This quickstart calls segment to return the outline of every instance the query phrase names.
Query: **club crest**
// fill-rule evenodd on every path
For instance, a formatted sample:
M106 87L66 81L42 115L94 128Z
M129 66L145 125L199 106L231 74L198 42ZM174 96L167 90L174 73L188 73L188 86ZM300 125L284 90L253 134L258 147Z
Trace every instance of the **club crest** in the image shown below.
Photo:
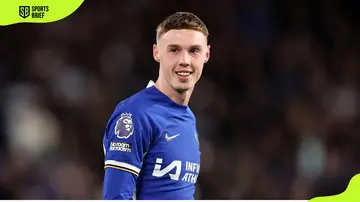
M123 113L122 112L121 117L116 123L115 128L115 134L118 138L122 139L126 139L130 137L133 133L134 131L134 127L131 115L133 114L129 113Z

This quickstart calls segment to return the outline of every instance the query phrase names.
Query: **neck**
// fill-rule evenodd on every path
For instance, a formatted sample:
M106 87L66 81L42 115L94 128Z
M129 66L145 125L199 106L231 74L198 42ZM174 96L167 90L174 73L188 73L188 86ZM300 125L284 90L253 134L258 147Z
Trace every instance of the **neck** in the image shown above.
M189 102L193 89L188 90L183 92L179 92L172 88L166 81L159 78L156 82L155 85L155 86L159 91L163 93L167 96L173 101L178 104L182 105L187 106Z

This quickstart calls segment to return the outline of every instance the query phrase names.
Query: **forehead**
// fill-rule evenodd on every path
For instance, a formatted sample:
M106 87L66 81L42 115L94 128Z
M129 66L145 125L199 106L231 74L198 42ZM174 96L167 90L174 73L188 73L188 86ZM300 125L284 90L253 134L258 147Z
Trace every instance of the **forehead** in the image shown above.
M169 44L177 44L183 46L189 46L197 44L206 46L207 42L207 38L202 32L194 30L186 29L181 29L179 30L170 30L160 37L159 42L164 45L166 46Z

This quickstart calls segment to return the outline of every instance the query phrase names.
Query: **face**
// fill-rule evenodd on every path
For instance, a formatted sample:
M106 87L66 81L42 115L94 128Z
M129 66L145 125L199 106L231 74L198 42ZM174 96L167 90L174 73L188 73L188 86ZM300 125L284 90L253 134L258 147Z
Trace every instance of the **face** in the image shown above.
M210 48L207 44L207 37L201 32L195 30L184 29L180 30L171 30L167 32L158 39L158 43L153 48L153 53L154 59L160 63L160 78L166 81L167 85L179 92L183 92L192 89L202 74L203 66L209 59L209 50Z

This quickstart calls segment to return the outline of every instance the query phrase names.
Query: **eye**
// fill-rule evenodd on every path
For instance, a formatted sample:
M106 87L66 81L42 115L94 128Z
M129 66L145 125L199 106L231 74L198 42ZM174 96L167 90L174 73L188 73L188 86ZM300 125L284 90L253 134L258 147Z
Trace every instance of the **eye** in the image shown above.
M196 48L194 48L190 50L190 53L199 53L200 51L200 49Z
M170 48L170 52L175 53L178 51L176 48L172 48L171 50Z

